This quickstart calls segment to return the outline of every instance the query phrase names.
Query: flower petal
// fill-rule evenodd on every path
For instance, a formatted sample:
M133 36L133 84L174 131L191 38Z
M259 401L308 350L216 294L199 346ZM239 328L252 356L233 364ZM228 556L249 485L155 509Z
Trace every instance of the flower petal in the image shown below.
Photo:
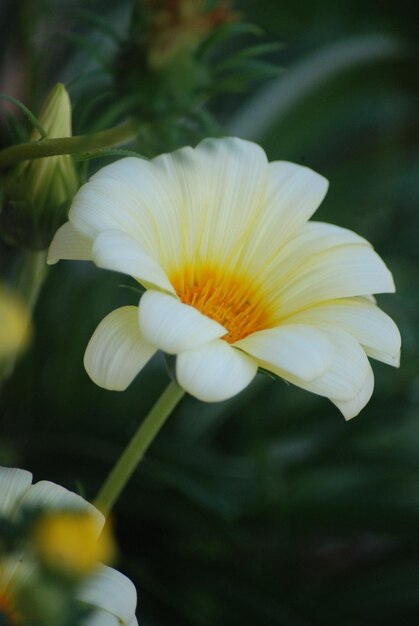
M304 380L309 381L320 376L330 366L333 356L333 348L326 335L320 331L307 325L299 324L287 324L282 326L257 332L239 341L235 345L257 359L261 366L267 369L272 365Z
M16 507L32 483L32 474L25 470L12 468L0 467L0 516L8 517Z
M155 291L149 290L141 298L139 309L139 322L141 331L146 341L169 354L176 354L183 351L192 350L226 334L227 330L220 324L202 314L193 307L182 303L177 299L169 295Z
M292 383L316 394L339 401L345 401L352 400L360 391L363 387L370 370L370 366L366 354L359 344L353 337L341 330L331 328L324 331L327 335L334 349L333 359L328 369L319 377L311 381L305 382L302 378L289 374L283 370L270 367L273 372Z
M364 348L367 355L394 366L399 366L401 340L399 331L393 320L374 304L362 298L351 298L326 302L297 313L287 320L287 322L308 324L322 328L333 327L342 329L354 337Z
M395 288L392 275L380 257L370 246L354 244L335 247L313 256L277 291L276 297L282 304L280 310L281 316L289 315L298 310L326 300L365 295L376 293L394 292Z
M327 192L329 184L327 179L310 168L286 161L277 161L269 163L269 182L266 197L266 205L275 212L276 223L281 226L281 239L286 240L299 227L303 225L315 212L323 200Z
M157 349L148 343L141 334L138 322L138 308L134 306L126 306L115 310L106 316L98 326L88 344L84 358L85 369L92 380L98 385L106 389L122 391L127 388L134 378L155 353Z
M345 418L347 420L348 420L356 416L363 409L370 399L372 395L374 387L374 376L371 367L369 367L368 373L363 386L358 392L355 397L347 401L338 401L330 398L333 403L337 406Z
M215 402L227 399L235 395L245 388L253 379L257 371L256 361L222 340L216 340L195 350L179 354L176 361L176 374L178 382L188 393L202 401Z
M57 263L60 259L71 260L92 260L91 252L92 246L92 240L79 232L70 222L66 222L56 232L48 250L48 256L47 263L51 265Z
M107 611L119 619L122 624L129 624L134 619L137 602L137 593L133 584L126 576L114 569L107 566L101 565L96 572L83 583L77 594L79 600L89 605Z
M103 514L90 503L77 494L68 490L60 485L47 481L40 481L28 488L23 496L20 500L18 507L14 513L18 516L23 508L36 508L40 507L47 510L70 509L68 508L89 512L96 520L98 534L102 530L105 520Z
M120 620L114 615L106 611L99 609L90 614L88 618L83 622L83 626L122 626Z
M310 221L305 224L282 246L262 247L258 250L258 254L253 263L259 258L260 267L258 274L261 280L270 282L274 290L276 284L280 286L290 277L294 276L297 270L315 255L338 246L354 244L362 244L372 247L367 240L350 230L326 223ZM266 250L271 250L270 254L266 255Z
M267 256L266 251L277 252L305 223L317 209L326 195L328 187L328 180L309 168L292 163L279 161L269 163L268 168L267 186L263 206L263 213L254 228L251 238L243 256L243 263L253 263L262 252L266 264Z
M132 276L145 285L151 285L168 291L174 293L174 290L164 271L155 260L142 250L138 241L128 234L121 231L113 230L108 230L98 235L94 242L92 254L94 262L101 268L117 271Z
M140 158L129 157L120 160L99 170L79 191L76 195L69 213L69 218L77 228L94 240L102 232L109 230L117 230L127 233L137 240L143 251L161 263L163 259L178 257L180 247L180 230L179 207L175 205L176 191L176 181L171 180L159 165Z
M153 162L164 171L170 180L176 181L176 189L174 199L177 211L176 222L181 225L180 232L181 243L178 253L178 259L182 264L189 258L201 259L210 264L222 264L227 268L233 269L238 258L251 237L255 227L263 212L268 166L266 154L260 147L253 143L236 138L226 137L219 139L205 139L195 149L183 148L170 154L157 157Z

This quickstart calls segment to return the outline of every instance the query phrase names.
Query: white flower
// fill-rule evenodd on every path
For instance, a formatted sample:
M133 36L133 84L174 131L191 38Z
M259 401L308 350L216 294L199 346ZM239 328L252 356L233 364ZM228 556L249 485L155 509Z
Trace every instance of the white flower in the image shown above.
M325 223L308 221L326 195L328 181L310 169L288 162L268 162L264 151L256 144L233 138L203 140L195 149L187 147L149 161L128 157L101 169L77 193L69 214L69 221L58 231L50 247L49 263L62 259L91 259L100 267L131 275L147 289L138 306L126 306L112 312L100 323L87 348L84 365L93 381L104 388L123 391L158 349L176 356L176 374L179 384L192 395L205 401L220 401L235 395L250 383L260 366L309 391L331 398L347 419L356 415L367 404L373 390L373 375L367 356L398 366L401 336L392 320L378 308L370 294L395 291L392 275L369 243L354 232Z
M56 511L70 507L91 513L96 519L99 533L104 523L104 517L95 507L76 494L52 482L42 481L32 485L32 474L25 470L0 467L0 517L16 519L24 508L35 508L42 507L42 511ZM86 626L139 626L135 614L137 599L135 587L127 577L114 569L100 564L93 573L82 582L78 592L78 599L95 609L86 622ZM0 572L0 604L8 605L8 597L13 598L13 589L33 575L35 564L27 551L18 556L7 559L2 565Z

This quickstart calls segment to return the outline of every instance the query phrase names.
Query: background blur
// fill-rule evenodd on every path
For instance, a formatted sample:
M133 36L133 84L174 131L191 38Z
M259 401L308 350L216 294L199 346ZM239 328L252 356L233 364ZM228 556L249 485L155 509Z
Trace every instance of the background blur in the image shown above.
M369 239L394 273L398 294L378 298L380 305L398 323L404 340L401 370L373 362L377 385L373 398L361 415L348 424L329 401L262 376L232 401L207 406L187 397L165 427L119 501L114 520L121 552L118 567L134 580L140 593L139 616L142 626L369 626L416 623L419 618L419 271L419 148L417 22L411 1L319 0L249 0L236 4L249 20L264 28L263 42L282 42L283 48L269 57L283 69L276 79L255 83L249 93L215 98L209 106L225 132L261 142L270 159L287 159L310 166L330 178L330 192L315 218L351 228ZM34 339L1 396L0 463L30 469L37 479L50 479L93 498L112 464L168 380L162 358L155 359L124 394L97 389L84 372L82 358L89 337L102 317L118 305L135 303L136 295L120 287L127 279L87 264L62 262L51 269L35 313ZM67 85L74 104L75 132L85 132L101 105L93 99L102 89L94 55L112 54L112 44L95 25L73 13L87 3L44 0L25 2L1 0L0 31L3 48L0 64L0 91L15 95L37 111L48 89L59 80ZM130 1L114 3L90 1L87 7L123 32ZM196 143L200 138L179 130L170 144ZM150 155L160 150L156 137L143 148ZM80 72L90 68L93 78L83 82ZM3 145L11 140L3 124ZM103 163L96 160L89 163L90 172Z

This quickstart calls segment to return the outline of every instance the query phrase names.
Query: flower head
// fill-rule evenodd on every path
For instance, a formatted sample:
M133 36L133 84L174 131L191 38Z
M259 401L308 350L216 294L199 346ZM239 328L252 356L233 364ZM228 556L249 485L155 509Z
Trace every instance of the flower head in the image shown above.
M81 497L47 480L32 484L32 475L29 471L0 467L0 517L6 520L20 520L29 511L42 511L45 517L41 517L29 545L25 544L18 554L13 553L2 559L0 570L0 617L7 617L12 625L21 623L18 613L20 596L32 580L37 581L37 557L39 553L51 566L57 566L57 556L60 564L81 574L80 584L76 588L77 600L93 609L84 626L98 626L105 624L111 626L139 626L135 617L136 601L136 591L131 581L119 572L97 562L93 564L93 557L105 556L99 537L104 523L104 517L96 508ZM87 549L88 554L81 555L74 553L81 548ZM98 551L91 547L97 544Z
M127 306L111 312L100 324L87 347L84 366L94 382L107 389L124 390L157 349L176 356L176 379L185 390L203 401L219 401L233 396L249 384L260 367L303 388L332 399L347 419L357 414L369 400L373 387L373 375L367 356L398 366L401 336L392 320L376 306L371 294L395 291L392 275L369 243L354 232L332 225L309 220L325 196L328 184L324 177L305 167L282 161L269 163L263 150L255 144L235 138L205 140L194 149L187 147L148 162L134 157L121 160L100 170L77 194L69 214L69 222L58 231L50 247L49 263L62 259L91 259L100 267L129 274L147 289L138 306Z

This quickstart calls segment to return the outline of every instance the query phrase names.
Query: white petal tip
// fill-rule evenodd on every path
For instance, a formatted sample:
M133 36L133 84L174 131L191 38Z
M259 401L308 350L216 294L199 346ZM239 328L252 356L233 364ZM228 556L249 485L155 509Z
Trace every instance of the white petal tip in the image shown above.
M101 387L110 391L124 391L157 350L145 341L141 335L138 323L138 308L134 306L126 306L117 309L104 318L95 331L90 340L84 356L84 365L87 373L94 383Z
M244 389L253 379L257 372L257 364L255 360L220 339L216 339L203 347L179 354L176 363L176 375L180 386L193 396L202 401L211 403L224 401L234 396Z
M370 367L363 386L355 397L347 401L338 401L331 399L341 412L347 422L348 421L357 416L369 401L372 395L374 387L374 376L371 368Z

